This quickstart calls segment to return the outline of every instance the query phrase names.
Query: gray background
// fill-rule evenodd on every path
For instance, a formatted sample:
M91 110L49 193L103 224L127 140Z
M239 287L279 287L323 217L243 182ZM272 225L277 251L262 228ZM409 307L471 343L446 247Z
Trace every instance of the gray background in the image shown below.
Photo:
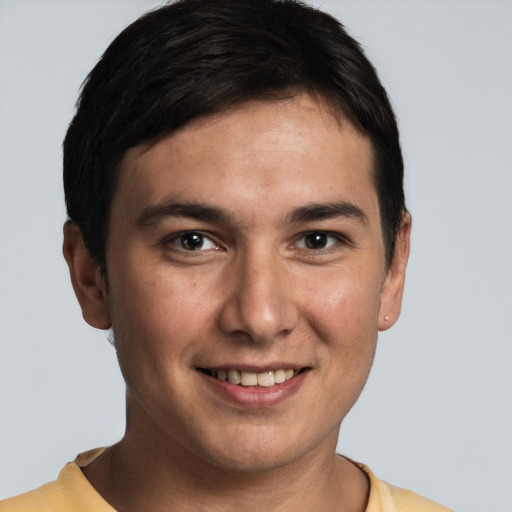
M339 450L369 465L381 478L428 496L462 512L512 512L512 218L512 2L503 0L463 1L382 0L326 1L321 6L338 17L365 47L389 92L399 118L407 173L407 194L414 221L413 245L402 317L397 325L381 337L373 373L363 395L343 425ZM82 81L110 40L129 22L159 2L138 0L65 1L49 0L0 0L0 498L16 494L55 478L60 468L80 451L115 442L122 435L124 424L123 385L113 352L103 335L83 323L60 251L62 223L65 217L61 187L61 143Z

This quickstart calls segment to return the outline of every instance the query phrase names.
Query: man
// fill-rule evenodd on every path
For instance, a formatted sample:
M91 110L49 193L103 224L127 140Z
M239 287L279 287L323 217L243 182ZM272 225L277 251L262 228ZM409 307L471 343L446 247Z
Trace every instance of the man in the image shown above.
M448 510L414 494L382 483L366 467L335 454L341 422L359 396L372 364L378 331L391 327L399 316L409 245L410 223L402 189L403 165L395 120L384 89L359 47L332 17L299 3L270 0L184 0L147 14L121 33L89 75L64 144L64 181L69 219L64 228L64 253L84 318L92 326L113 331L120 365L127 385L127 424L125 437L115 446L82 454L51 484L0 504L0 511L29 510L151 511L200 510L442 511Z

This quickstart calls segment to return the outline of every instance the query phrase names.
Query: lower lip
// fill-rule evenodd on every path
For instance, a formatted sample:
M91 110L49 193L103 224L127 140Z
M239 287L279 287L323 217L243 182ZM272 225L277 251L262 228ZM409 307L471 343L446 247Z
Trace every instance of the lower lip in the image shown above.
M202 372L198 372L210 386L216 392L233 403L242 407L255 409L276 406L297 393L309 372L305 370L283 383L277 384L271 387L246 387L229 383L208 375Z

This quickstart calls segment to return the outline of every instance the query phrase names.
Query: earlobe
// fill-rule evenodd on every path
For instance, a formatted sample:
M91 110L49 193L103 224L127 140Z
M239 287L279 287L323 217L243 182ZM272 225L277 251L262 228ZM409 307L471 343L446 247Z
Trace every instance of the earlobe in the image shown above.
M409 214L405 212L402 222L399 233L397 237L392 261L387 272L381 296L378 324L378 330L384 331L390 328L397 321L400 314L403 293L405 281L405 275L410 249L410 237L412 220Z
M69 268L72 285L81 308L84 320L93 327L104 330L111 328L111 323L104 278L99 267L93 259L85 245L79 226L68 220L64 225L64 231L63 254Z

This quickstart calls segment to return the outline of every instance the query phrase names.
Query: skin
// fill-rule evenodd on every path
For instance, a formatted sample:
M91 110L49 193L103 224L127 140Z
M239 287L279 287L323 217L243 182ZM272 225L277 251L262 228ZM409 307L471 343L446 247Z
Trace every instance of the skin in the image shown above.
M374 358L378 331L391 327L399 315L409 248L410 219L405 216L392 263L386 269L377 194L372 182L372 150L370 141L345 120L336 119L328 108L306 95L275 102L252 102L227 113L200 119L153 145L133 147L124 157L120 179L112 204L107 247L108 292L102 276L84 246L78 227L68 223L65 228L64 252L85 320L99 329L114 328L120 366L127 384L127 428L125 437L83 470L96 489L120 512L132 510L329 510L364 511L368 493L367 478L350 462L335 455L340 424L362 391ZM228 367L240 368L246 365L259 369L273 367L304 369L298 389L275 405L246 407L227 399L198 368ZM196 240L204 244L196 251L186 244ZM328 215L311 205L327 205ZM321 242L314 249L307 245L315 240Z

